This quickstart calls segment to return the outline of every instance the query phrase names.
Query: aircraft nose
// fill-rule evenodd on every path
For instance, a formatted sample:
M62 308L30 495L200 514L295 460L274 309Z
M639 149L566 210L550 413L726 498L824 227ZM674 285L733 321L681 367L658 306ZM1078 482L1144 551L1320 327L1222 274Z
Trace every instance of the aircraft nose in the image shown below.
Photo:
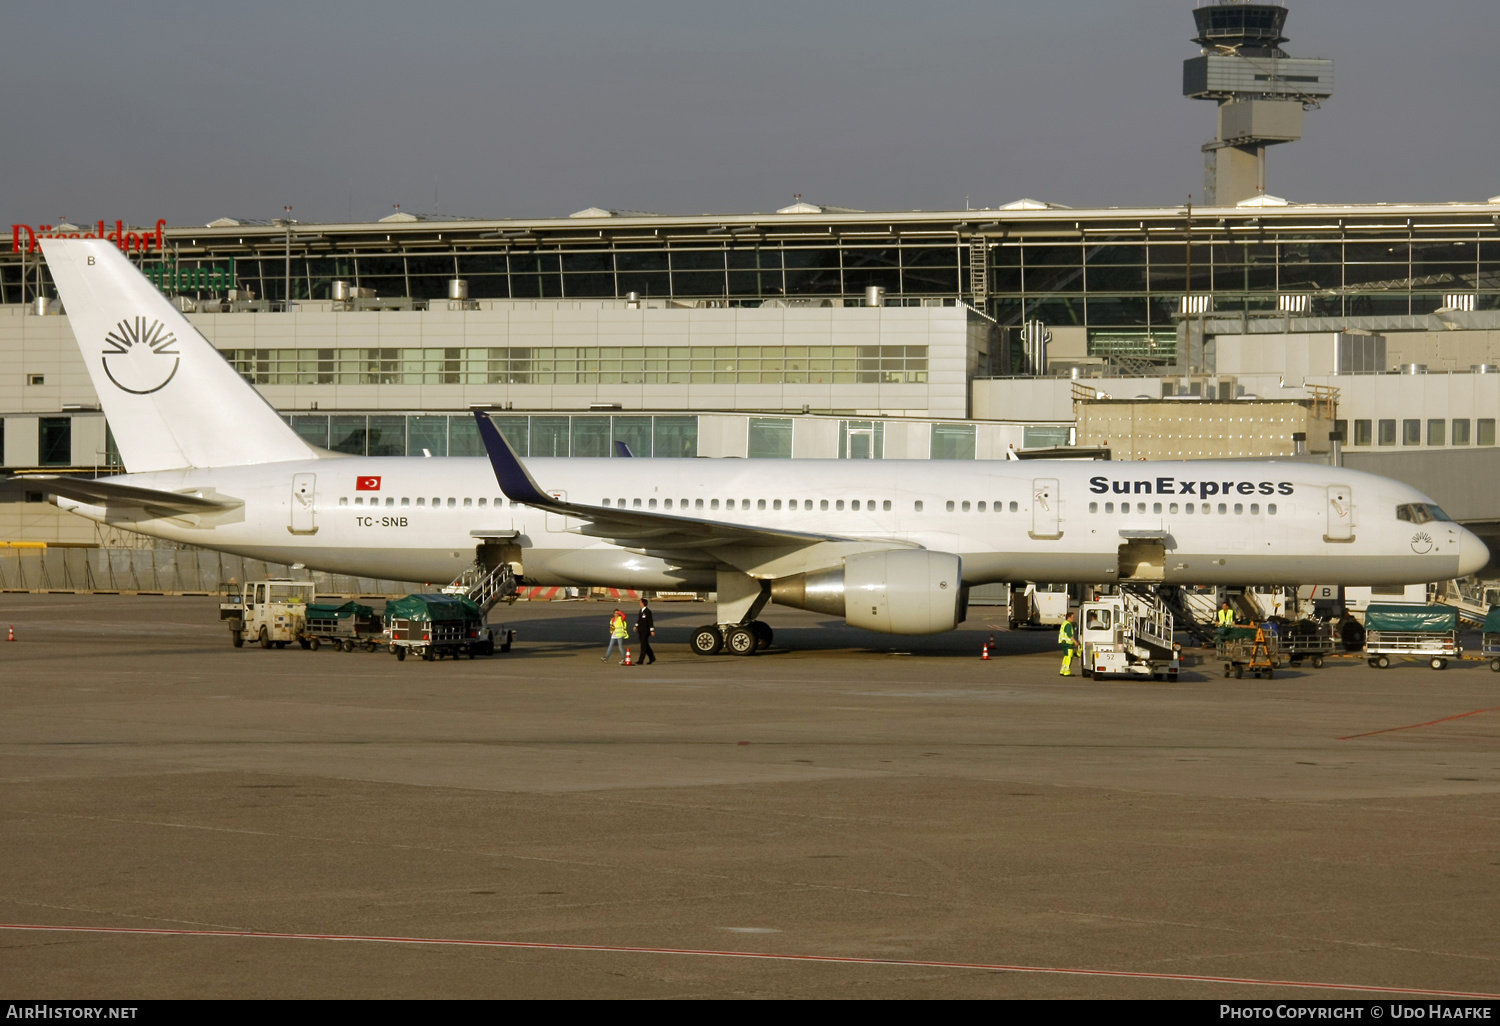
M1477 573L1490 562L1490 550L1473 532L1461 528L1459 551L1459 576L1466 576Z

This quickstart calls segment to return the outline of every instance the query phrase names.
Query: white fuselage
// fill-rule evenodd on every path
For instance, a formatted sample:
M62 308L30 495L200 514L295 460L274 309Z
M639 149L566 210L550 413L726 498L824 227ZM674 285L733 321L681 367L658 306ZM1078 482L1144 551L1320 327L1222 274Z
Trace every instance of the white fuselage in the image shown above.
M1392 584L1447 579L1476 570L1488 556L1481 542L1461 526L1442 520L1417 525L1397 518L1398 504L1431 501L1403 484L1355 471L1299 462L1185 462L616 459L537 459L525 461L540 486L574 504L617 506L725 523L914 545L961 556L965 584L1013 581L1100 583L1134 580L1179 584L1303 583ZM447 582L473 562L481 538L514 535L526 580L539 584L706 590L715 586L712 568L670 562L578 533L580 522L504 500L488 461L482 458L349 458L122 475L112 481L242 501L241 508L201 517L159 518L57 498L58 506L96 520L173 541L336 573L396 580Z

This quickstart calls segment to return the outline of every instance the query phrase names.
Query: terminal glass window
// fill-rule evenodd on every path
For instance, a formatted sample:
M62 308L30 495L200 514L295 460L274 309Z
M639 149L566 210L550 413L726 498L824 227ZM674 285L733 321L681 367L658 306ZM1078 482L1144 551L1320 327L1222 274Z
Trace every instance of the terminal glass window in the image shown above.
M1354 420L1354 431L1352 444L1356 446L1370 446L1372 442L1372 420Z
M1421 445L1421 421L1417 419L1404 419L1402 426L1402 444L1408 446Z
M329 447L332 451L361 456L366 455L367 424L365 415L334 415L330 417L329 432Z
M697 456L698 424L697 418L693 416L659 416L653 418L653 452L656 457L676 457L691 458Z
M570 455L569 440L569 418L565 416L537 416L530 419L530 455L534 457L565 457Z
M578 416L572 418L571 447L571 455L575 457L606 457L612 455L610 418L606 416Z
M1451 443L1455 446L1466 446L1470 444L1470 429L1471 425L1469 419L1453 419L1452 424L1452 434Z
M416 456L429 454L434 457L443 457L448 455L448 418L444 416L413 416L408 419L409 454Z
M1476 423L1476 443L1481 446L1492 446L1496 444L1496 420L1492 418L1479 418Z
M792 419L770 418L749 418L747 451L749 458L792 458L793 423Z
M1378 423L1379 434L1377 443L1381 446L1392 446L1396 444L1396 423L1394 419L1381 419Z
M931 429L931 446L930 455L932 459L959 460L971 460L975 458L976 436L976 425L950 424L942 424L934 423Z
M329 419L327 415L296 415L291 418L292 426L297 435L305 441L320 448L329 448Z
M1446 421L1442 419L1429 419L1427 423L1427 445L1432 446L1441 446L1446 444Z
M407 456L406 439L406 417L401 415L369 415L368 420L368 429L367 456Z
M72 462L71 417L41 417L39 421L39 462L41 466L69 466Z
M624 442L634 457L647 458L653 455L652 417L647 416L614 416L612 420L613 439L617 442ZM611 455L617 454L612 451Z

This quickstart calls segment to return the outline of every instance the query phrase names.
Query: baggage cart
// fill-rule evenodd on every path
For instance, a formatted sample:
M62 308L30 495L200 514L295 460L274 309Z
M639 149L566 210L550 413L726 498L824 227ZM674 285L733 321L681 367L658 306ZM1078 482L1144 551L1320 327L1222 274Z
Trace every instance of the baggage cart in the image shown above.
M1425 659L1434 670L1446 669L1449 659L1462 658L1458 609L1444 605L1418 605L1374 604L1367 607L1365 623L1366 630L1365 655L1370 666L1382 669L1389 667L1393 658Z
M1253 626L1221 627L1216 633L1216 646L1219 656L1223 660L1225 677L1242 678L1247 670L1257 677L1273 678L1275 669L1280 665L1279 638L1275 631Z
M368 652L375 652L383 640L384 624L382 618L370 607L351 601L340 605L325 603L309 603L306 608L304 623L300 638L305 647L315 651L324 645L350 653L357 647L363 647Z
M404 660L410 652L427 661L449 657L492 655L498 646L501 651L509 651L515 632L501 628L497 631L486 624L480 607L464 596L438 593L409 595L386 603L384 641L398 660Z
M1314 668L1322 668L1325 658L1332 656L1340 645L1335 637L1332 624L1313 620L1303 620L1289 625L1283 640L1282 650L1291 666L1299 666L1304 661L1309 661Z
M1489 668L1495 672L1500 672L1500 606L1492 606L1489 610L1482 626L1482 655L1489 660Z

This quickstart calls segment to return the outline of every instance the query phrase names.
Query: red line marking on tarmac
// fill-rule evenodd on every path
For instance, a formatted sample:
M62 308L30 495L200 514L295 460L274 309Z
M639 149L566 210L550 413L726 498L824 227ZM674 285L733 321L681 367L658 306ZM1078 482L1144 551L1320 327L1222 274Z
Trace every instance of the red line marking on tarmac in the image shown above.
M1477 999L1500 1000L1500 994L1400 987L1131 971L840 956L638 946L579 944L491 940L242 931L47 925L43 924L0 924L0 930L166 936L309 940L421 945L436 945L611 953L650 954L903 967L963 969L984 971L1213 983Z
M1482 713L1500 711L1500 707L1474 710L1422 723L1389 728L1336 738L1340 740L1349 740L1391 732L1414 729L1477 715Z

